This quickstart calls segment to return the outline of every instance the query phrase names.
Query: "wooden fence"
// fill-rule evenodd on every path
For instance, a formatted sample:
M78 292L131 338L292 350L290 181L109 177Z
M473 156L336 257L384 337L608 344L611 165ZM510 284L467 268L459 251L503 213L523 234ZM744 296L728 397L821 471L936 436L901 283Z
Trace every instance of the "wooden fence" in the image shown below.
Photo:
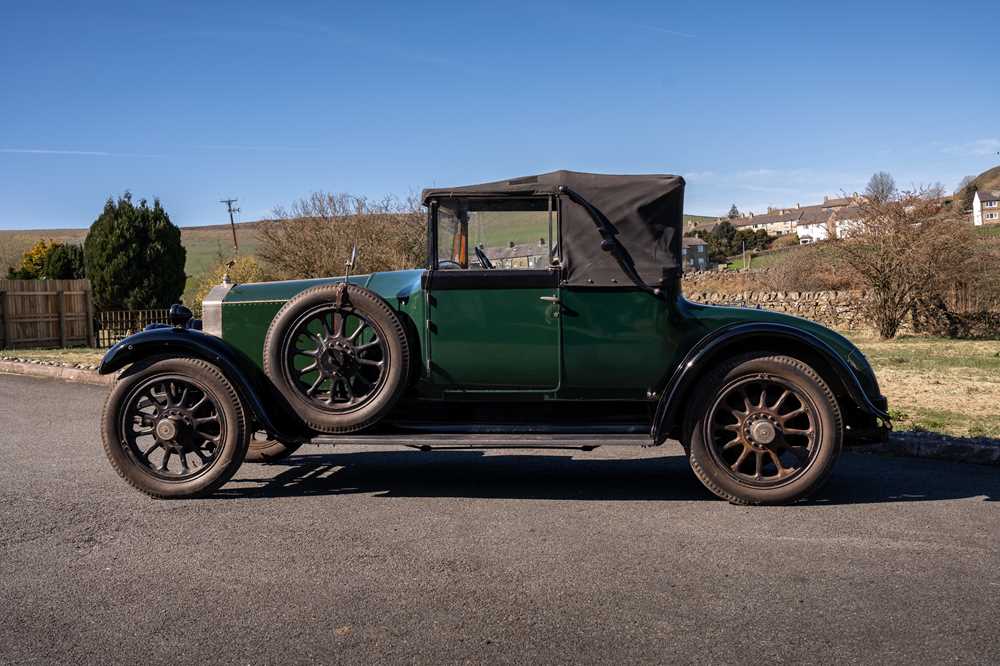
M93 301L89 281L85 279L73 280L18 280L0 279L0 348L91 346L95 345Z
M147 310L121 311L107 311L98 313L97 345L102 348L110 347L119 341L132 334L143 330L146 325L153 323L168 323L168 309L149 309Z

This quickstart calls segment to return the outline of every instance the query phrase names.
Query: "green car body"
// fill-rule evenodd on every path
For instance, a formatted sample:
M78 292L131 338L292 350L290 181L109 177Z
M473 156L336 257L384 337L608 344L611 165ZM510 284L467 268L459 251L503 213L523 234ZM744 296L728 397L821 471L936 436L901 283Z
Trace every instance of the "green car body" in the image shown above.
M859 349L841 334L809 320L760 309L703 305L686 300L680 293L661 299L628 287L606 290L572 289L554 283L553 288L486 288L434 291L431 269L415 269L344 277L220 286L206 302L206 321L215 320L205 333L178 328L152 330L126 340L110 350L101 372L115 371L167 344L186 347L198 356L217 357L218 350L199 351L199 342L211 336L223 341L248 393L262 393L264 340L274 316L291 298L311 287L348 281L379 294L406 323L419 358L407 397L413 402L547 402L552 405L631 405L631 414L650 414L649 422L630 421L631 431L650 430L656 444L679 433L680 419L657 423L655 413L682 410L684 399L702 374L720 357L740 351L798 351L821 367L838 394L854 438L883 438L889 417L874 374ZM287 439L309 438L291 414L267 406L268 398L260 398L260 420ZM690 366L687 360L734 328L742 330ZM668 393L671 384L683 378L687 381L673 396Z

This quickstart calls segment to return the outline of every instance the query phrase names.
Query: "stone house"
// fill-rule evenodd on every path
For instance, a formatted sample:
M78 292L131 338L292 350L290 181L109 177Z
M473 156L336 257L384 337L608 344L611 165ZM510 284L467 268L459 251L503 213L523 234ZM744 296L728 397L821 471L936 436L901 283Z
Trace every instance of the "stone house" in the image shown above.
M974 195L973 200L973 223L976 227L985 224L1000 224L1000 191L983 191L977 190Z
M707 270L710 266L708 255L707 243L702 239L695 237L682 237L682 268L684 272Z

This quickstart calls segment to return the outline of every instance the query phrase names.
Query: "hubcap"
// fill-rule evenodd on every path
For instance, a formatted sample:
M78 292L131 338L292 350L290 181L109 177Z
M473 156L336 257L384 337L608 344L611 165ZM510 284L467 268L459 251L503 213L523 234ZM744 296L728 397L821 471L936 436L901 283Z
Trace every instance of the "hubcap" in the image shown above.
M755 444L766 445L772 443L775 439L777 433L775 427L768 420L757 420L750 428L750 438Z

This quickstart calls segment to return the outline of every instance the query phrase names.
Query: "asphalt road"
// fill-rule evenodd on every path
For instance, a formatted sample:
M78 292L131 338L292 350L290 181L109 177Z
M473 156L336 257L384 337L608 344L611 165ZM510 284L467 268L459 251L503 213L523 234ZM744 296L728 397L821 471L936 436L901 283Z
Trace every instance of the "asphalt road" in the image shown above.
M0 662L284 663L315 662L634 662L758 663L777 659L805 663L998 663L1000 657L1000 474L995 468L847 454L816 501L791 507L743 508L715 500L694 480L679 449L425 453L409 450L313 447L284 465L249 465L213 499L168 502L148 499L121 482L104 458L97 429L104 388L0 374Z

